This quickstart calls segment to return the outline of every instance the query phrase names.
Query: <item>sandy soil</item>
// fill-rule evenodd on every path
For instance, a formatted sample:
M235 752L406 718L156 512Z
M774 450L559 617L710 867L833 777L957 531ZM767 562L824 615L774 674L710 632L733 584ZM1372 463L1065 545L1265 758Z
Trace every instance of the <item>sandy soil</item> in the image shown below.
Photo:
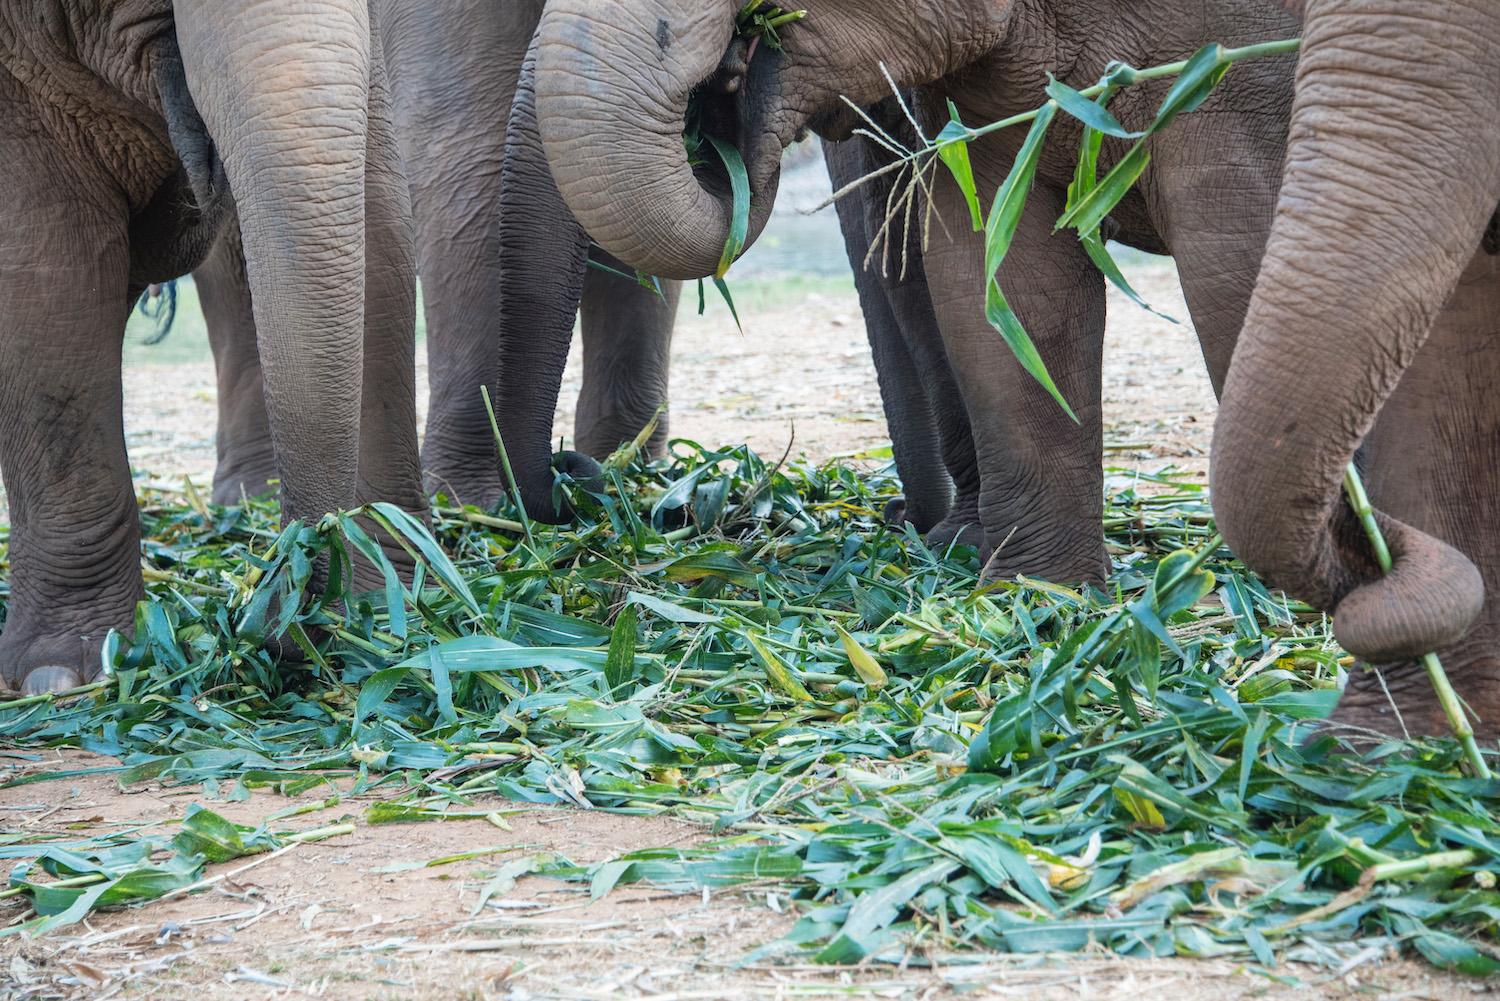
M272 824L275 830L306 830L353 820L354 833L209 867L211 884L193 893L91 917L82 925L40 940L0 939L0 998L200 998L206 1001L275 998L387 999L634 999L875 998L1192 999L1472 998L1488 985L1377 957L1343 972L1289 964L1277 972L1305 983L1297 991L1222 962L980 954L936 959L914 949L905 965L840 969L805 965L741 964L748 951L787 932L796 916L783 891L771 884L685 894L627 885L592 903L584 887L526 876L474 915L479 893L502 863L544 851L584 864L643 847L692 846L708 839L706 829L664 817L631 817L571 809L531 807L481 796L471 809L499 811L509 831L480 820L370 826L361 820L372 797L360 797ZM270 813L323 800L334 791L325 786L292 800L263 791L240 803L209 801L198 788L119 787L112 772L0 789L0 824L5 831L72 839L152 827L168 836L191 803L201 803L242 825L257 825ZM118 767L114 759L68 751L5 755L0 782L52 771ZM483 857L420 868L411 865L483 849ZM7 902L0 925L20 918L21 905Z

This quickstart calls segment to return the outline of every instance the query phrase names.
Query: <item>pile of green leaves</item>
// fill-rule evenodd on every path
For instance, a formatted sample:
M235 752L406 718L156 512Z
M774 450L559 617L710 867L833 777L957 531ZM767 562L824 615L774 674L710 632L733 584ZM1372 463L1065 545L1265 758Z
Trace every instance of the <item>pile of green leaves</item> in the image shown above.
M669 812L711 824L723 839L701 849L639 852L588 868L538 857L512 865L590 884L597 894L636 879L682 889L772 880L803 915L790 936L767 951L840 963L978 946L1020 952L1105 946L1126 955L1236 956L1267 971L1286 956L1338 966L1395 946L1473 973L1495 970L1493 859L1500 855L1496 782L1465 777L1453 741L1394 742L1360 756L1313 730L1332 705L1343 659L1324 619L1266 589L1216 545L1202 488L1144 477L1116 482L1106 517L1116 568L1104 592L1033 581L982 583L977 553L961 546L941 551L877 521L894 481L841 466L770 465L744 447L714 451L679 442L674 459L612 471L609 492L573 527L516 531L517 511L438 510L435 539L390 507L370 510L421 558L414 586L392 577L379 593L351 595L338 573L327 596L301 595L319 554L380 550L351 517L280 530L268 504L221 509L153 493L143 507L150 600L140 607L133 643L112 639L113 675L83 698L0 705L0 738L31 745L79 745L123 759L122 783L201 784L232 800L266 784L294 794L340 776L343 802L379 791L365 823L487 813L480 795L635 813ZM276 663L263 641L281 633L306 650L304 664ZM37 882L13 875L13 886L41 901ZM38 855L24 834L5 853Z

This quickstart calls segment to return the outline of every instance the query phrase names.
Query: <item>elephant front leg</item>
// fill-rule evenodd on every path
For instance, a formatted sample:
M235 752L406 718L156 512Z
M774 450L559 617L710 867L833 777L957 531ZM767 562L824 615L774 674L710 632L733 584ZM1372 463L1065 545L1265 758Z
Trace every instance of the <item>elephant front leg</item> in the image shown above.
M584 287L589 240L558 193L541 141L536 118L535 68L536 54L534 45L527 57L516 92L507 135L503 176L499 242L502 273L499 350L500 392L496 403L497 419L522 501L530 517L552 523L567 523L575 513L571 503L554 493L554 465L581 482L599 474L599 465L590 457L578 452L562 452L554 459L551 449L551 431L574 324Z
M428 522L428 500L422 484L415 410L415 270L410 199L392 128L388 92L380 72L377 46L377 69L371 87L367 146L365 323L357 503L389 502ZM413 568L412 558L402 545L377 533L388 556L404 574ZM357 561L355 569L356 587L363 589L380 585L381 577Z
M58 180L63 157L37 143L0 134L0 170L6 178L7 194L0 212L0 458L12 519L9 549L10 598L0 640L0 679L6 688L31 694L66 690L96 678L101 670L100 649L109 630L130 631L137 602L145 597L140 570L140 522L124 443L120 359L126 317L129 256L122 207L117 218L90 193Z
M249 284L237 220L226 229L208 257L193 274L215 361L218 394L217 453L212 499L215 504L232 505L242 499L274 492L277 473L266 406Z
M669 370L673 329L681 292L681 282L660 280L659 290L634 283L624 277L591 267L584 277L580 314L583 343L583 379L575 419L575 448L601 461L623 443L633 440L668 400ZM647 454L654 459L664 452L669 433L667 412L663 411L656 429L647 444ZM591 260L628 275L632 269L595 246L590 253Z
M1076 423L1020 364L985 316L984 236L971 232L967 206L952 180L943 176L935 186L936 209L948 226L935 226L925 260L928 285L950 362L972 429L980 482L978 511L992 575L1004 577L1022 574L1058 581L1101 583L1109 569L1102 532L1103 496L1101 382L1104 315L1103 280L1073 235L1052 233L1052 223L1061 213L1064 199L1050 188L1035 188L997 279L1076 417ZM982 180L993 188L999 177Z
M1500 381L1500 259L1478 252L1435 322L1428 339L1385 404L1362 449L1363 474L1372 502L1382 511L1459 549L1481 572L1486 590L1481 613L1460 642L1438 653L1457 693L1473 711L1475 733L1482 741L1500 738L1500 527L1500 406L1493 389ZM1447 735L1451 730L1424 670L1417 662L1372 667L1356 663L1330 722L1395 737Z

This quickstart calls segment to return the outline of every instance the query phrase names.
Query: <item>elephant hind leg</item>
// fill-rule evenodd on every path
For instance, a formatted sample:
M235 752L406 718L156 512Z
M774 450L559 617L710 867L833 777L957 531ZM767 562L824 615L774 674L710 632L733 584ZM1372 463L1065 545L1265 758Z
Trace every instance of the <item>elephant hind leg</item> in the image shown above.
M575 420L575 444L578 450L601 461L619 446L635 438L668 399L668 377L673 329L681 291L681 282L660 281L660 293L621 276L590 267L584 278L580 314L583 343L583 379ZM647 444L647 453L654 458L663 454L668 438L668 415L663 411L656 429ZM629 274L631 269L595 246L589 256L606 267Z
M217 456L212 497L214 504L231 505L246 496L252 497L274 492L278 475L272 445L249 286L237 220L227 228L194 276L214 357L218 392Z
M7 178L7 195L0 209L0 462L11 508L10 598L0 640L0 679L6 688L31 692L65 690L100 674L100 650L109 629L130 630L142 591L139 519L124 442L120 367L130 258L124 210L69 182L59 165L66 160L50 145L0 134L0 170Z

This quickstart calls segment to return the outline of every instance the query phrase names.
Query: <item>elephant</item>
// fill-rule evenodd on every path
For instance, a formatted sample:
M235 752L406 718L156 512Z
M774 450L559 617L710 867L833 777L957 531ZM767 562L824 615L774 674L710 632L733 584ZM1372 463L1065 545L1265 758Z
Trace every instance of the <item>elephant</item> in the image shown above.
M714 272L731 225L726 172L713 161L690 164L680 136L691 96L708 133L737 147L750 175L750 239L776 188L781 150L806 126L830 139L846 138L858 123L841 98L864 106L899 88L920 88L919 120L929 135L947 118L947 101L969 124L993 121L1038 107L1050 72L1076 88L1093 83L1113 58L1143 66L1183 59L1207 41L1238 45L1295 37L1300 21L1280 0L1212 0L1186 8L1170 0L883 0L830 0L781 32L780 46L734 40L737 0L551 0L539 26L536 63L533 104L546 162L568 207L600 245L634 267L665 277L690 278ZM941 170L931 183L932 208L945 225L934 227L921 254L935 319L972 431L979 476L978 512L990 574L1101 583L1109 567L1102 531L1102 353L1105 281L1076 238L1053 231L1074 175L1081 125L1060 115L1048 135L1025 211L997 279L1078 419L1073 422L1019 364L985 318L984 240L967 225L971 212L957 184ZM1219 391L1251 296L1280 181L1296 56L1282 55L1238 65L1199 109L1146 141L1152 160L1136 187L1112 212L1117 240L1143 250L1174 255L1213 387ZM978 189L995 192L1007 175L1023 136L1011 129L969 144ZM1128 129L1149 125L1171 81L1155 80L1118 93L1109 108ZM1105 139L1099 168L1106 171L1124 154L1126 143Z
M890 525L910 524L932 544L942 546L952 542L978 547L984 544L978 516L979 476L968 416L942 344L923 266L920 233L899 218L891 222L892 237L875 256L869 252L882 230L896 175L884 174L835 202L870 344L898 474L905 495L887 505L884 515ZM854 137L842 142L823 144L828 172L835 192L894 162L890 152L868 138ZM863 110L880 129L908 144L915 142L915 133L893 97Z
M553 462L584 481L599 471L596 462L641 431L667 400L669 350L681 283L661 281L659 291L579 262L570 289L555 301L533 300L535 312L503 313L498 238L506 125L522 61L541 14L544 0L373 0L380 12L397 142L408 176L428 339L430 407L421 458L427 489L458 502L493 508L505 491L495 439L482 403L481 386L499 403L507 380L534 378L529 371L501 364L501 338L509 328L523 338L550 322L555 337L570 340L576 314L581 313L585 377L576 410L575 451L550 456L539 474L532 515L557 520L550 500ZM275 474L242 256L232 229L196 274L218 374L218 456L212 500L223 505L272 491ZM531 220L527 246L585 238L559 203ZM550 401L528 402L546 422L540 440L549 441L556 387ZM647 451L658 456L667 442L669 421L663 413ZM630 272L597 247L589 255L600 266Z
M1214 434L1210 479L1214 511L1223 538L1249 567L1332 616L1336 639L1358 658L1327 728L1359 744L1376 735L1444 735L1449 725L1418 658L1437 651L1482 740L1500 737L1500 411L1493 389L1500 380L1500 234L1500 9L1487 4L1448 4L1427 0L1321 0L1308 8L1291 122L1285 178L1263 264L1228 377ZM1343 473L1356 451L1394 563L1385 575L1340 488Z
M365 0L18 0L7 5L0 34L0 168L7 185L0 221L0 461L11 509L10 600L0 643L0 682L30 694L68 689L99 675L101 646L110 628L129 633L144 590L140 568L140 526L123 437L120 356L126 318L147 286L185 274L204 262L232 217L238 219L264 377L267 418L286 519L313 518L372 499L390 501L424 517L412 384L414 285L408 195L394 141L377 37Z

